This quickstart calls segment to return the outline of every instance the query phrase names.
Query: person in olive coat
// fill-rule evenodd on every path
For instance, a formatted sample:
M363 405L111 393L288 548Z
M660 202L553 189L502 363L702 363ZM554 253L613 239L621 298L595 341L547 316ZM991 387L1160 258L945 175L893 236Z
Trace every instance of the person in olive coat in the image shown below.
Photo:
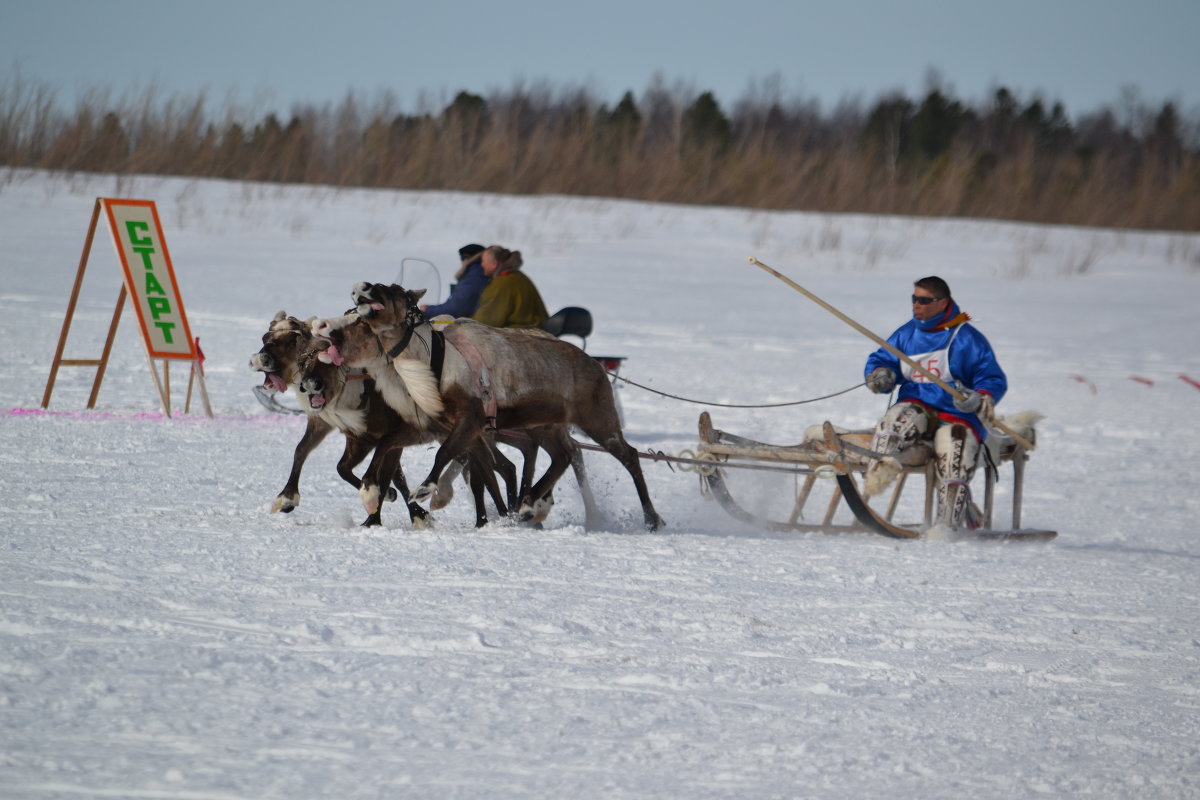
M549 316L546 307L535 285L521 269L523 262L519 251L511 251L499 246L492 246L483 252L481 259L483 272L491 281L483 291L478 308L472 318L477 321L496 327L507 328L530 328L543 326Z

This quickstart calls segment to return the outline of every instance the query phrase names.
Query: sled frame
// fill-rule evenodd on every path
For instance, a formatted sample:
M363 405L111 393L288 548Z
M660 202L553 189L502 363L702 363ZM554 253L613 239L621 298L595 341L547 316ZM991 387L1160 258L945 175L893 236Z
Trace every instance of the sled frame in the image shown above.
M833 533L869 530L856 519L840 523L835 519L842 500L842 492L835 482L819 523L803 521L804 511L813 497L817 480L824 476L833 477L837 454L829 452L822 441L809 440L797 445L773 445L755 441L714 428L708 411L700 415L697 455L713 463L712 468L701 471L702 491L712 496L732 517L776 531L824 532ZM732 495L725 480L726 470L763 462L807 467L813 471L797 478L797 488L790 512L785 520L769 520L746 509ZM891 523L912 474L923 476L924 509L922 526L929 527L933 522L936 500L937 474L931 446L921 443L896 454L902 469L886 497L882 518ZM1000 462L995 470L984 466L983 528L993 529L997 470L1004 463L1012 463L1013 483L1011 532L1020 530L1025 466L1030 454L1023 446L1008 439L1000 449ZM845 454L847 470L863 475L869 461L871 431L855 431L841 434L841 438L851 450Z

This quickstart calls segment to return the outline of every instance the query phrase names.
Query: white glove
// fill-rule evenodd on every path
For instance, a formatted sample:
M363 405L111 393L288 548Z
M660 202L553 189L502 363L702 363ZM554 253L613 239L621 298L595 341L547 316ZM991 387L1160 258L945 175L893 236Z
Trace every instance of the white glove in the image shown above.
M867 378L865 383L870 390L875 393L889 393L894 388L896 381L896 374L891 369L881 366L874 369Z

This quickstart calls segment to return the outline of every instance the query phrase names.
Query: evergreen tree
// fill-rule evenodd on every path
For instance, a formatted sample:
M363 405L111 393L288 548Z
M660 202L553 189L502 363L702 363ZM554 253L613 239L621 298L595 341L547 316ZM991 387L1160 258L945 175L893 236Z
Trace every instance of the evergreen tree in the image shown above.
M931 159L939 156L949 150L959 130L969 118L968 112L957 102L946 97L940 90L934 89L928 94L913 118L911 126L912 141L920 155Z
M710 147L717 153L723 153L729 146L732 136L730 122L721 110L717 101L711 92L705 92L683 113L682 144L686 149Z

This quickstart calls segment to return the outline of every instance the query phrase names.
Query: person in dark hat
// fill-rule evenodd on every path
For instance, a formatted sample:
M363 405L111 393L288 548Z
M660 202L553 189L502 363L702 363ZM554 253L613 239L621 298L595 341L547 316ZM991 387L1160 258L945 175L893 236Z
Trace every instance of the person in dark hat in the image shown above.
M481 263L481 256L485 250L484 246L477 244L466 244L458 250L462 267L455 274L456 283L452 284L447 300L441 304L419 306L428 318L440 315L449 315L455 317L471 317L479 306L481 294L492 279L484 272Z

